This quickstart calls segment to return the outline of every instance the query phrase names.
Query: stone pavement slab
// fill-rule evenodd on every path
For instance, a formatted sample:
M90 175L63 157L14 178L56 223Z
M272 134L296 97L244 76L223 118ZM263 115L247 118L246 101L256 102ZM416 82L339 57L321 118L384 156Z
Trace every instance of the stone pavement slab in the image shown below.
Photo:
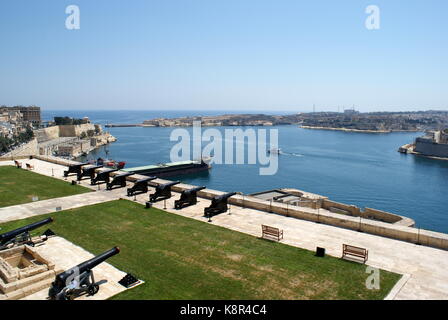
M102 191L104 192L95 192L87 193L64 197L45 200L28 203L12 206L0 208L0 223L16 220L28 218L32 216L40 215L55 212L58 207L64 210L95 204L118 199L119 197L113 193Z

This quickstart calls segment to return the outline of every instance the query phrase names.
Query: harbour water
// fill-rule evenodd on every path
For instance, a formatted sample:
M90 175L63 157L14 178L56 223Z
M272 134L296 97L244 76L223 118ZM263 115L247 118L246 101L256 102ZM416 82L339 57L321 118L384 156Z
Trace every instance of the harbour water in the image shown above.
M296 126L277 126L279 133L279 147L285 154L279 155L279 168L277 174L270 176L260 176L258 165L221 165L215 164L209 173L178 177L181 181L197 185L205 185L210 188L225 191L238 191L249 193L275 188L292 187L327 196L332 200L383 210L410 217L416 221L416 227L448 233L448 161L433 160L397 152L398 147L413 140L422 133L406 133L372 134L300 129ZM170 161L170 149L176 142L169 141L170 133L175 128L136 127L122 127L108 130L119 140L109 146L100 148L87 157L92 158L105 157L107 152L109 157L119 161L127 161L127 167L138 166ZM214 115L224 113L219 111L207 112L199 111L43 111L43 120L49 120L54 116L88 117L94 122L103 124L112 123L140 123L144 120L157 117L174 117L192 115ZM226 128L216 128L222 131Z

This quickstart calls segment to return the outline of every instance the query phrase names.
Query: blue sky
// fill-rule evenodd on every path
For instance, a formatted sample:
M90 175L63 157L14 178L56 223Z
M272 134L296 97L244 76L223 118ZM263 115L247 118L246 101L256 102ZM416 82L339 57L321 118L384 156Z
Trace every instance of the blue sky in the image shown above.
M163 109L278 110L311 111L314 103L317 110L336 110L353 106L362 111L390 110L448 109L447 61L448 0L371 1L353 0L316 0L310 1L288 0L142 0L123 1L108 0L2 0L0 4L0 105L37 104L45 109ZM81 12L81 30L65 29L65 8L72 4L78 5ZM380 30L367 30L364 25L367 15L364 8L372 4L380 8L381 26Z

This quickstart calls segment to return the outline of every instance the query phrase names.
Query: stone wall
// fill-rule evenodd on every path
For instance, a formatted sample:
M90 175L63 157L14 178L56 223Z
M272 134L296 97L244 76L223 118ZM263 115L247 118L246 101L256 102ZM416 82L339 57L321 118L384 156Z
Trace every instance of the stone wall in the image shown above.
M38 141L39 142L43 142L61 137L79 137L83 131L87 133L88 130L95 130L96 125L88 123L90 124L72 125L66 125L54 126L41 129L35 130L35 135Z
M59 136L59 126L52 126L54 127L50 127L39 129L34 131L35 136L37 139L39 143L58 138Z
M72 125L63 125L59 126L59 136L62 137L72 137L76 136L78 137L84 132L88 133L86 132L89 130L95 130L95 126L96 125L88 123L90 124Z
M331 211L331 208L338 208L348 212L350 215L355 216L360 216L361 212L361 210L357 207L353 205L349 205L341 203L340 203L326 199L325 198L322 202L322 208Z
M431 156L448 158L448 144L437 144L421 138L417 138L416 141L416 145L414 151L417 152L421 153L425 155Z
M1 160L10 160L15 159L20 157L24 157L33 156L38 154L38 144L37 139L34 139L22 146L17 148L6 154L0 157Z

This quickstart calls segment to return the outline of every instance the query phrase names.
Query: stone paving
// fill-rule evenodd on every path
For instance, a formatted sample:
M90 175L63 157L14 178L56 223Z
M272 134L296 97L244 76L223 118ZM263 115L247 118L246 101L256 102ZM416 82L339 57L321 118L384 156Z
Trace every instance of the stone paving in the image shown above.
M382 237L297 219L232 205L230 212L218 215L213 218L211 223L230 229L259 237L261 233L261 225L265 224L285 230L283 243L315 251L317 246L325 248L327 253L332 256L340 257L342 253L342 244L349 244L369 249L369 265L405 275L386 299L448 299L448 251L417 245L410 243ZM179 198L179 194L175 192L173 197L165 202L163 201L156 203L153 207L208 223L207 219L203 217L203 208L209 205L210 201L206 199L200 199L197 205L179 210L174 210L174 200ZM148 200L149 194L142 194L135 197L127 198L125 187L111 191L100 190L87 194L93 198L97 197L103 201L118 199L119 197L144 203ZM65 167L38 160L24 161L34 164L36 172L48 175L54 175L62 180L62 173ZM65 204L64 209L85 205L83 198L80 204L78 196L64 197ZM8 220L20 219L23 214L19 208L27 205L8 207ZM85 180L81 184L94 189L98 188L89 185L89 181ZM4 222L3 216L4 212L0 211L0 219ZM151 187L149 193L155 191ZM33 214L41 214L39 210ZM83 194L81 198L87 195Z

